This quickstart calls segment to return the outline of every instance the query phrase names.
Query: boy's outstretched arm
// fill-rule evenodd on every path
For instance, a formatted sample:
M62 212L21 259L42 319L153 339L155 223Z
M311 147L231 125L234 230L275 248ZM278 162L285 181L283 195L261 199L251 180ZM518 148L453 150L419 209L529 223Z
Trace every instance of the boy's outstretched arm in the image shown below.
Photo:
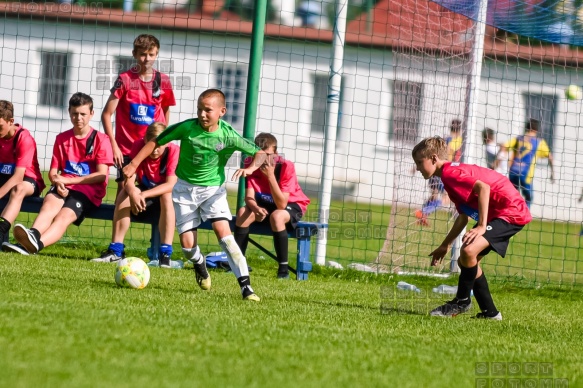
M465 228L468 222L468 216L464 214L460 214L456 219L450 231L440 246L429 254L432 258L431 262L431 266L434 266L441 262L446 254L448 253L450 247L453 242L460 234Z
M155 149L158 145L155 139L147 142L129 164L124 167L122 171L126 179L131 177L134 175L137 168L145 158L149 156Z
M489 211L490 185L478 180L475 182L472 192L478 196L478 221L477 226L468 231L462 238L462 243L469 245L477 238L481 236L486 232L488 211Z
M236 171L233 175L232 179L233 181L241 177L246 177L250 175L264 164L267 158L267 154L263 150L259 150L254 156L252 161L250 165L246 168L241 168Z

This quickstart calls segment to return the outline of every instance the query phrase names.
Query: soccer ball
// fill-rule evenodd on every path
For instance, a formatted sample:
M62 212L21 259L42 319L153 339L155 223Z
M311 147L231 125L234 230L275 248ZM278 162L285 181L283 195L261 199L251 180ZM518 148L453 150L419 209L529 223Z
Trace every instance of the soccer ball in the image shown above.
M579 100L583 98L583 91L580 86L574 85L569 85L565 91L565 95L568 100Z
M147 286L150 278L150 272L146 263L138 257L128 257L119 261L116 267L115 276L115 281L118 286L128 288L141 289Z

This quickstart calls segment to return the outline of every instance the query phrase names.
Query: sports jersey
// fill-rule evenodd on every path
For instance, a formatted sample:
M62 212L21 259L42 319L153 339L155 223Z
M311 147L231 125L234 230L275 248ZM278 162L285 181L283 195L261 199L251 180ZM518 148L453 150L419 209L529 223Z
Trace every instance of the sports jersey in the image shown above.
M303 213L305 213L310 200L303 192L298 182L294 164L280 156L276 156L275 162L281 165L281 171L278 184L283 193L289 193L288 203L295 203L299 205ZM271 193L268 177L258 169L253 172L247 179L247 188L252 188L259 197L263 200L270 203L275 203ZM245 167L250 166L251 160L245 161Z
M450 136L445 139L448 146L448 161L458 162L461 160L462 140L463 140L461 136L454 137Z
M91 128L91 131L82 139L76 139L73 128L57 135L55 141L51 163L51 169L55 168L61 172L61 176L66 177L77 177L86 176L97 171L97 164L113 165L113 154L110 141L108 136L102 133L97 132L93 146L93 150L88 156L86 150L87 142L92 132L97 130ZM109 174L106 174L106 178L104 182L91 184L77 184L67 185L67 188L73 190L80 192L87 196L90 201L97 206L101 205L102 200L106 194L106 190Z
M165 108L176 105L175 99L169 77L162 73L155 70L151 80L147 82L142 81L138 72L131 69L119 75L111 91L119 100L116 110L115 120L116 126L115 139L123 155L129 155L134 142L139 139L144 137L147 126L154 122L161 122L166 124L166 119L164 113ZM157 78L159 78L160 85L157 85Z
M136 182L149 189L166 182L167 177L176 175L175 171L178 163L180 149L176 144L170 143L166 148L161 156L155 159L148 156L141 163L136 170ZM145 144L144 139L140 139L134 143L130 156L133 160ZM165 162L165 166L161 166L163 160Z
M36 183L39 189L39 193L43 191L45 187L44 181L40 169L38 161L36 143L34 139L28 130L20 126L20 124L15 124L16 128L13 138L7 139L0 138L0 176L8 178L13 175L17 167L25 168L24 176L33 179Z
M204 186L221 186L225 181L225 166L232 154L237 150L253 156L259 149L255 144L245 139L225 121L219 119L217 131L209 132L203 129L199 124L197 119L191 119L170 126L158 136L156 140L158 144L163 145L175 140L181 140L179 161L176 171L177 177L193 185Z
M532 218L525 201L509 180L501 174L489 169L475 165L456 163L444 163L441 179L451 200L455 205L459 214L464 214L477 221L478 217L478 196L472 191L476 181L480 180L490 186L490 194L487 223L496 217L515 225L526 225Z
M534 176L534 174L537 158L548 158L550 154L550 150L545 140L536 137L526 136L519 136L504 145L513 152L514 156L510 169L510 173L520 176L526 177L525 182L530 185Z

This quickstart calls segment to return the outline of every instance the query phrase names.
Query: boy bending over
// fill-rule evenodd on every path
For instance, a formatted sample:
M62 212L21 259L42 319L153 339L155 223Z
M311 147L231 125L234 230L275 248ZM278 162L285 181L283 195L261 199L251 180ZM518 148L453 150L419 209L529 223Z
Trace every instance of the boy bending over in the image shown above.
M479 265L482 258L492 250L504 257L511 237L520 231L532 219L526 202L506 177L492 170L478 166L447 161L447 145L445 140L439 137L425 138L413 148L412 155L417 169L426 180L435 176L440 177L445 189L459 214L449 232L440 246L430 253L432 267L443 260L453 242L461 232L466 230L466 226L470 218L476 221L475 226L464 234L458 263L460 268L457 295L453 300L436 308L430 313L434 316L454 316L468 311L471 307L471 290L481 310L475 318L501 320L502 316L495 306L491 296L486 278Z

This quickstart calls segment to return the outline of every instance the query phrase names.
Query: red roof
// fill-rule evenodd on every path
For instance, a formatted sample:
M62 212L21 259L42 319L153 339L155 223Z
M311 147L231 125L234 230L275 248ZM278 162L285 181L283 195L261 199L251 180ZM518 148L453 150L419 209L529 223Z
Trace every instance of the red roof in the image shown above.
M381 0L372 11L372 31L367 31L366 14L361 15L347 24L346 45L373 47L379 49L407 48L434 51L468 53L471 47L471 35L466 33L472 25L472 21L427 0ZM252 31L252 22L239 20L238 16L224 11L216 19L203 15L165 9L154 12L139 11L126 13L119 9L107 9L85 6L50 3L0 3L0 12L4 13L5 18L16 18L20 20L49 20L57 22L119 27L193 31L221 33L232 35L250 35ZM583 60L583 54L579 48L574 49L559 45L545 45L531 46L519 45L490 35L485 38L484 57L506 61L519 60L527 60L541 63L576 66ZM332 42L333 32L329 30L321 30L313 28L284 26L276 24L265 24L265 36L274 39L294 39L306 41Z

